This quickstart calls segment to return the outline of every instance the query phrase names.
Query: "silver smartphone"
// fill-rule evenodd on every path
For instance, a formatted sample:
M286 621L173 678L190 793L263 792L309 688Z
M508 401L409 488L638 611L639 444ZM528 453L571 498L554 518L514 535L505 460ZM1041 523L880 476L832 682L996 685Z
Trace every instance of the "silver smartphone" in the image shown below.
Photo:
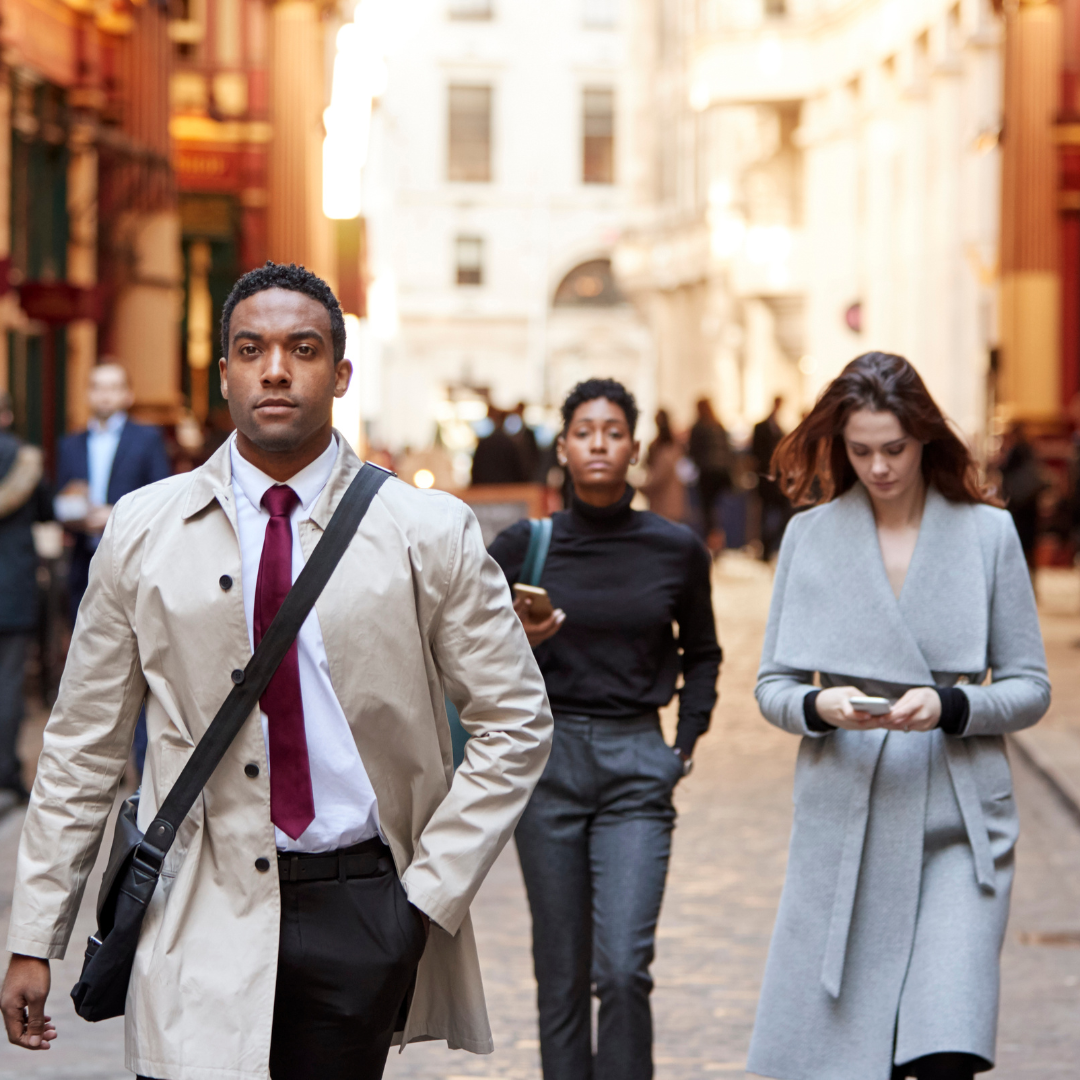
M854 710L875 716L879 716L888 713L891 707L891 703L888 698L871 696L857 696L849 699L851 706Z

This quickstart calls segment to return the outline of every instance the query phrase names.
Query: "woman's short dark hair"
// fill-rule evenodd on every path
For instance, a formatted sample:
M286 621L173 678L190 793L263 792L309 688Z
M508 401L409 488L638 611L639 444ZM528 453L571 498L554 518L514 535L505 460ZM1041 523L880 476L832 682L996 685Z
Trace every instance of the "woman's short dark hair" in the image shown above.
M856 358L824 389L812 410L797 428L783 439L772 457L772 473L795 505L813 505L827 502L852 488L857 478L847 454L843 433L850 414L861 409L894 414L907 434L923 443L922 468L924 479L952 502L972 503L991 502L980 482L978 467L969 450L934 401L915 368L902 356L872 351Z
M624 385L613 379L592 378L578 383L567 396L561 408L563 423L563 435L567 431L576 410L582 405L590 401L603 398L622 409L632 436L635 430L639 412L634 396Z
M239 302L262 291L278 288L302 293L317 301L327 309L330 319L334 363L345 359L346 333L342 310L336 297L327 283L304 267L293 264L277 264L269 260L264 265L243 275L234 285L224 304L221 321L221 340L224 358L229 356L229 336L232 313Z

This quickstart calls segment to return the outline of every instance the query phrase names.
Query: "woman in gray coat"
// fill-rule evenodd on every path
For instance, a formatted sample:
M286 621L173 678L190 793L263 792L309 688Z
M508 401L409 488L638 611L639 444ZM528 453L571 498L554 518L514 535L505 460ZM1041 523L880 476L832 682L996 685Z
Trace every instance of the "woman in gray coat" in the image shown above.
M1003 735L1036 723L1049 706L1050 690L1034 599L1020 543L1008 513L985 503L974 463L906 359L873 352L856 358L827 389L805 421L778 447L773 466L794 502L818 504L792 519L782 544L756 694L767 720L802 738L795 780L795 813L787 876L769 955L748 1064L750 1072L786 1080L968 1080L994 1063L1000 954L1007 919L1018 823ZM883 716L860 710L851 703L862 695L889 699Z

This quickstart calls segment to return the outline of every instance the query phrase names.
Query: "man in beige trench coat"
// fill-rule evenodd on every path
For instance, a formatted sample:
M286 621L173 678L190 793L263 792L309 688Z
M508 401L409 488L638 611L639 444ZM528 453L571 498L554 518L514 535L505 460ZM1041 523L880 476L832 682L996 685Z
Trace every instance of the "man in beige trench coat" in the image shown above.
M459 500L390 479L383 485L287 658L180 829L144 923L126 1003L126 1065L141 1076L167 1080L377 1080L392 1039L434 1039L481 1054L492 1048L468 904L512 831L547 760L552 724L544 687L500 571L486 554L475 518ZM58 699L49 722L22 837L8 943L13 954L0 1003L11 1042L44 1050L57 1035L45 1012L50 958L63 956L128 757L136 718L145 698L149 741L138 823L145 829L230 688L292 580L311 553L361 462L331 427L331 404L349 385L341 310L326 284L300 267L268 265L240 279L224 309L221 378L237 432L203 467L142 489L119 501L96 554ZM443 695L452 698L472 739L455 775Z

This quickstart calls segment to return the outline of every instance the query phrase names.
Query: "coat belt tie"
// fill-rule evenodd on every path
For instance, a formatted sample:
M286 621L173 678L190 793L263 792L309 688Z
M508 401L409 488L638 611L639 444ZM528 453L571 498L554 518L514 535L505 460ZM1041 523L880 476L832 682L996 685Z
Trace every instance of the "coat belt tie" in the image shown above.
M945 737L946 758L955 793L974 858L976 881L983 890L993 894L996 888L996 869L990 844L988 830L974 775L968 743L963 739Z
M838 998L840 991L847 945L869 815L869 805L874 776L885 741L885 733L882 732L875 751L860 762L858 781L854 784L848 810L839 870L821 975L822 984L831 997Z
M839 997L869 815L870 798L876 769L885 741L883 736L874 752L860 762L858 781L854 784L848 810L836 887L821 974L821 984L833 999ZM984 890L993 894L996 886L996 871L985 818L974 777L968 746L963 740L947 737L945 741L946 758L955 794L973 856L976 882Z

